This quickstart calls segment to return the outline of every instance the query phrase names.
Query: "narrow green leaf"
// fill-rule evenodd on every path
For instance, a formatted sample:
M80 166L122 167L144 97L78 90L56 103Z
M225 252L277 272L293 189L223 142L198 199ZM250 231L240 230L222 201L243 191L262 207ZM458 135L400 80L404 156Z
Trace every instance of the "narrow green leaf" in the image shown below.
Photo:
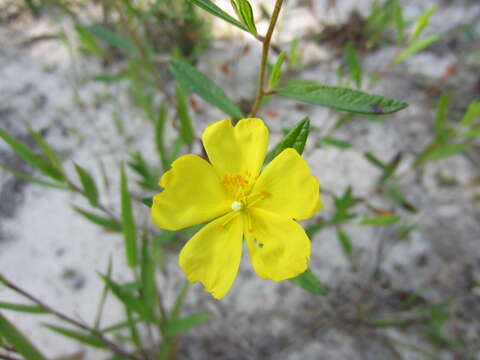
M450 101L450 97L445 93L443 93L438 101L436 113L435 124L434 129L435 127L435 134L440 134L444 128L444 124L446 116Z
M416 21L413 29L410 35L410 40L408 41L412 42L416 40L422 33L425 28L429 24L430 18L437 8L438 7L434 6L433 7L429 9L423 13L418 17Z
M101 275L101 276L110 290L124 305L129 311L132 311L138 314L145 320L151 323L156 323L157 321L155 313L153 313L151 308L148 307L142 299L140 299L109 278L105 276Z
M105 228L109 230L117 232L121 232L122 230L122 224L121 224L113 219L103 217L82 209L77 207L73 207L74 210L88 220L95 224Z
M323 296L327 295L327 289L311 270L309 267L305 272L289 280L295 284L314 294Z
M131 200L130 195L128 189L128 183L124 168L122 165L120 173L121 200L122 218L123 228L125 247L127 262L129 267L134 268L137 264L136 229L132 211Z
M172 321L176 320L179 316L186 296L188 292L190 286L190 282L185 282L185 283L181 289L176 299L170 320Z
M76 25L75 28L77 35L79 39L80 46L80 50L84 52L102 57L104 57L105 53L104 49L98 44L95 38L92 33L87 30L84 26Z
M131 338L133 342L138 348L142 348L140 337L137 330L136 323L135 323L131 312L127 309L126 310L128 326L128 327L130 331Z
M361 88L362 84L362 69L359 58L357 52L353 43L349 43L344 50L344 55L346 59L350 72L350 77L353 81L357 88Z
M382 216L371 217L367 217L367 216L362 219L359 224L361 225L368 226L388 226L393 224L399 221L400 217L393 215L380 215Z
M480 136L480 126L478 126L467 132L463 134L463 136L468 137L476 137Z
M146 304L151 308L153 313L154 304L156 299L155 267L155 263L153 258L151 255L150 243L146 237L144 237L142 243L141 275L142 291L142 296L144 299Z
M399 100L387 98L379 95L368 94L361 91L345 88L323 85L310 81L304 80L297 80L291 82L284 87L277 90L278 95L300 101L323 106L335 109L357 113L372 114L376 115L393 113L403 109L409 105Z
M71 191L71 190L67 185L54 183L42 180L28 175L24 173L10 168L2 165L0 163L0 169L10 173L15 176L23 180L30 182L35 183L39 185L45 186L61 190Z
M248 30L244 25L224 11L216 5L210 0L187 0L202 8L213 15L226 21L233 25L234 25L243 30L248 31Z
M266 165L284 150L288 148L294 148L300 155L303 153L309 133L310 127L310 121L309 117L305 117L305 118L297 123L289 132L283 139L283 140L274 147L267 155L265 161Z
M480 100L476 101L472 101L469 105L460 123L461 126L468 126L472 124L476 120L480 120Z
M192 125L190 116L188 110L188 103L187 92L184 85L181 81L177 81L176 95L177 107L177 112L179 117L180 123L180 135L185 144L190 146L193 142L194 138L194 133Z
M18 155L27 163L43 172L46 175L56 180L60 181L64 181L63 175L56 170L50 163L38 156L28 147L14 138L9 135L6 131L0 128L0 136L12 149Z
M94 25L85 27L83 28L97 38L103 41L109 45L125 51L135 51L135 45L118 33L111 30L105 27L98 25Z
M392 185L387 190L387 195L388 195L398 204L403 208L408 211L414 213L416 213L418 210L414 205L409 202L401 191L396 186Z
M62 327L54 325L44 323L43 326L65 337L67 337L76 341L87 345L93 347L102 349L106 349L107 345L103 342L96 336L92 334L88 334L84 332L80 332Z
M98 190L94 180L92 176L83 168L75 163L75 168L78 175L87 199L93 207L97 207L98 203Z
M341 140L336 138L326 137L327 138L323 138L322 141L325 144L330 145L338 148L345 149L352 147L350 146L352 145L348 142L344 140Z
M3 338L7 340L10 345L14 347L17 352L22 355L29 360L47 360L26 337L7 319L0 313L0 334Z
M441 38L437 35L433 35L416 41L412 43L396 57L395 57L394 61L395 63L399 63L405 60L416 53L421 51L436 42Z
M109 326L102 329L100 332L103 334L116 331L121 330L127 327L131 324L131 321L127 320ZM141 317L137 317L139 318L133 319L133 323L137 324L138 323L143 321Z
M256 36L257 35L257 31L256 27L252 8L250 4L247 0L231 0L231 4L237 15L241 21L245 26L249 32Z
M164 230L158 235L154 238L154 243L157 245L163 245L167 244L172 241L175 237L176 236L176 232L174 231L168 231Z
M398 39L397 43L399 44L403 44L405 37L405 21L403 15L403 9L399 1L400 0L395 0L393 4L394 17L397 34Z
M370 152L368 152L364 153L364 155L367 160L375 166L378 167L383 170L386 169L387 165Z
M180 319L176 319L168 322L165 328L164 335L168 337L171 337L185 332L200 325L209 319L212 313L206 312L202 312L195 314Z
M148 207L151 208L153 204L153 197L149 196L151 197L146 197L141 199L141 202Z
M426 152L421 153L417 158L415 165L417 166L423 163L430 161L436 161L441 160L445 158L457 155L467 150L469 144L461 143L448 143L440 145L433 147Z
M393 176L401 162L403 156L401 152L400 152L395 155L395 156L385 167L382 176L379 181L380 185L384 184L391 176Z
M352 251L352 245L350 240L348 236L342 230L338 229L337 230L337 237L341 245L343 250L347 255L351 255Z
M63 174L63 169L61 160L55 152L48 144L43 137L39 132L35 131L30 127L27 128L29 133L35 141L42 152L46 157L52 166L58 174Z
M155 120L155 141L156 149L160 159L163 169L164 170L168 169L169 165L168 156L167 152L165 148L164 140L164 136L165 126L167 118L167 108L162 104L159 109L157 118Z
M239 119L244 117L243 113L238 107L226 94L223 89L216 84L205 75L187 62L183 60L173 60L170 65L170 69L174 76L185 84L187 88L200 96L206 101L234 118Z
M283 64L286 55L286 51L282 51L279 55L269 77L269 88L270 90L274 90L277 86L280 80L281 76L281 68Z
M12 311L29 313L36 314L48 314L49 312L48 310L40 306L36 305L31 305L19 304L4 302L0 301L0 309L12 310Z

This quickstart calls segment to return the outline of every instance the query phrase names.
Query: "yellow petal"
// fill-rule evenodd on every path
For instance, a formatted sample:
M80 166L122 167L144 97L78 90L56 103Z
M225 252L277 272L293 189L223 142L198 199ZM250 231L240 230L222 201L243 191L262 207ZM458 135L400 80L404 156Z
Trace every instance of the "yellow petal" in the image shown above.
M216 173L213 168L208 162L196 155L189 154L181 157L172 163L172 168L161 177L160 185L165 189L160 193L154 196L151 212L151 218L158 227L169 230L176 230L193 225L199 224L222 215L230 211L230 203Z
M251 216L252 228L253 232L245 232L246 240L249 253L254 268L258 276L264 279L271 279L275 281L280 281L294 277L306 271L310 257L310 241L304 230L298 223L291 219L285 218L261 209L248 209Z
M188 241L181 251L179 257L179 264L190 282L200 281L205 287L205 291L211 293L214 298L219 299L223 297L227 294L231 287L237 274L242 252L242 242L243 224L242 217L237 213L230 213L207 224Z
M254 206L283 216L300 220L312 217L320 208L322 204L319 198L319 183L317 179L311 175L308 165L295 149L289 148L283 151L267 165L258 179L255 183L252 194L259 193L263 194L262 200L258 201Z
M239 121L236 126L232 126L231 119L226 119L207 126L202 136L202 140L210 161L220 176L227 174L238 174L243 175L248 171L253 176L257 176L264 161L268 144L268 130L261 119L255 118L247 118Z

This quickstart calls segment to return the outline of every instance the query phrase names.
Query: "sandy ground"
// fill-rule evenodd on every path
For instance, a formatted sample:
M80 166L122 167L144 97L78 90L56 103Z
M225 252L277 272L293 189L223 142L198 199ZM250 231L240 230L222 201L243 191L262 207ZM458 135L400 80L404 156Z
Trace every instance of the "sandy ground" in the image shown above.
M428 164L420 174L406 174L400 185L419 212L405 217L416 226L406 239L398 241L398 231L357 226L357 220L343 229L352 237L354 252L348 259L339 246L334 229L326 229L313 237L311 267L331 290L328 297L316 297L287 282L277 283L262 280L254 275L248 258L244 256L239 275L230 294L220 302L212 300L198 284L193 286L188 296L186 312L211 311L215 316L197 331L188 333L183 338L180 354L181 359L426 359L416 346L438 359L467 359L464 349L436 349L425 335L427 330L421 325L382 328L355 320L358 303L373 317L409 317L417 314L402 309L401 300L416 292L418 309L426 309L445 300L451 300L447 333L472 342L480 337L480 297L469 281L472 274L480 279L479 168L466 157L455 157L439 163ZM48 142L61 153L68 172L74 175L73 162L81 164L93 173L101 186L102 201L118 209L118 164L127 160L128 152L138 149L151 161L157 161L149 136L152 130L142 113L130 105L124 85L104 85L90 78L104 70L96 61L72 54L62 41L44 41L23 45L23 41L37 35L63 30L72 35L72 26L66 19L32 18L23 16L0 29L0 125L21 140L31 143L23 124L42 130ZM425 90L439 82L450 64L458 65L458 73L442 85L454 98L453 115L473 99L480 97L478 86L479 64L472 65L466 54L472 44L463 40L456 30L463 24L474 24L478 45L480 5L474 1L439 1L439 8L427 32L442 35L443 41L388 72L380 82L369 90L408 101L409 108L380 122L359 118L334 135L354 144L347 150L318 145L315 140L326 134L337 118L335 112L312 106L299 106L293 102L280 99L269 102L260 114L271 128L272 139L279 139L282 131L308 114L314 129L304 156L325 189L340 196L350 184L356 196L366 198L378 207L392 207L374 192L380 172L363 157L367 150L388 159L400 151L404 152L404 169L431 137L436 99ZM26 183L0 171L0 273L58 309L88 322L93 322L102 287L97 272L105 272L109 258L113 259L113 277L120 281L130 280L130 275L125 266L121 237L101 230L75 214L71 204L88 207L84 200L71 194ZM260 46L251 39L240 35L229 27L220 24L214 28L217 38L200 60L199 67L225 88L232 98L239 100L254 93ZM368 12L370 1L339 1L336 9L327 12L324 1L312 1L313 13L306 2L288 2L275 41L280 46L295 37L306 37L322 29L322 24L343 22L355 6L363 15ZM38 324L51 319L6 313L51 359L85 350L84 359L106 358L106 354L95 352L49 332ZM300 45L305 65L299 76L334 84L339 61L331 47L304 40ZM170 304L184 280L174 254L170 254L165 271L158 272L158 283ZM369 54L363 59L365 72L371 74L386 64L394 49L386 47ZM206 124L224 117L219 111L198 100L203 112L194 114L196 132L200 133ZM123 309L109 298L103 324L111 324L123 319ZM16 159L4 143L0 143L0 162L26 171L30 170ZM415 17L433 2L421 0L404 4L406 17ZM319 215L327 219L333 211L332 198L324 194L325 207ZM0 296L2 301L17 301L19 297L3 289ZM138 206L138 219L148 222L148 210ZM230 72L224 73L218 65L230 61ZM250 45L250 51L236 61L245 45ZM108 175L109 185L102 181L102 167ZM119 118L123 128L114 125L113 117ZM267 24L259 24L259 30L263 32ZM447 184L439 178L456 180ZM233 47L231 36L237 36Z

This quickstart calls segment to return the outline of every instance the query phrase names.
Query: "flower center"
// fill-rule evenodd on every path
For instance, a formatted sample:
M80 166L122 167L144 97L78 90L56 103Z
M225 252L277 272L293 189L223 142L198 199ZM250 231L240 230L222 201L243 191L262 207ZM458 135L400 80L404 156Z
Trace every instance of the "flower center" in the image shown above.
M231 207L233 211L240 211L244 209L245 208L245 204L244 206L243 202L238 201L234 201L233 203L232 201Z

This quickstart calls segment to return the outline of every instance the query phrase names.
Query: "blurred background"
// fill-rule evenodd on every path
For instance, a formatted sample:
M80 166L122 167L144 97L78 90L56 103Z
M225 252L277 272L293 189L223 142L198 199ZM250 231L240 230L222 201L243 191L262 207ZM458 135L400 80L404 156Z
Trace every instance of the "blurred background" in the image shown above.
M304 117L310 117L311 129L304 155L321 184L324 209L305 225L312 239L311 268L328 289L328 296L315 296L289 282L276 283L256 277L245 251L238 278L226 299L215 301L196 283L185 298L184 313L211 312L210 320L178 337L177 359L411 359L480 360L480 128L480 3L476 0L286 0L272 41L271 66L281 49L288 54L281 81L304 77L325 84L350 87L406 101L410 107L393 115L359 116L275 97L267 100L258 114L271 130L271 146ZM156 231L150 223L149 210L140 200L158 191L157 180L177 156L190 152L201 154L200 135L206 125L227 115L177 85L167 66L177 56L187 59L216 83L247 113L255 97L262 42L185 0L0 0L0 128L36 151L41 150L36 134L46 141L56 153L67 174L75 176L75 163L88 170L98 187L98 200L107 211L119 213L120 164L126 164L137 226ZM0 143L0 273L55 308L86 322L94 322L104 286L97 272L106 273L111 260L111 276L120 282L134 281L126 265L122 236L111 226L101 226L84 212L93 204L81 194L39 182L38 172L19 158L5 142ZM42 318L17 312L4 312L50 359L108 359L112 355L52 332L41 325ZM163 235L155 240L157 263L156 283L167 306L172 306L185 279L177 264L177 254L186 239ZM251 1L259 34L266 33L274 1ZM123 321L125 314L122 304L109 295L102 317L105 326ZM1 288L0 300L16 303L20 296ZM230 1L215 1L218 6L233 15Z

